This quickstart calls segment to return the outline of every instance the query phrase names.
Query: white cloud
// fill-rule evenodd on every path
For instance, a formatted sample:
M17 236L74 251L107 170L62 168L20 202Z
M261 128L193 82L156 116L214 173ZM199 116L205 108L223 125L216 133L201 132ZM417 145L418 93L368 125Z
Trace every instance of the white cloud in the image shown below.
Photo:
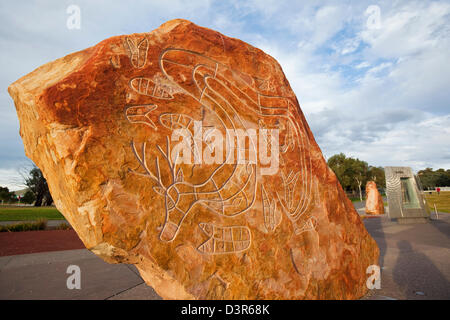
M448 138L450 135L450 116L444 116L442 117L433 117L417 122L407 122L395 127L385 134L381 136L378 140L370 145L370 148L365 148L355 152L355 155L371 163L380 163L380 158L383 159L383 165L388 165L411 166L416 170L422 169L426 167L443 168L450 168L450 142Z
M332 6L324 6L319 9L316 13L315 18L312 24L313 34L312 39L312 43L317 46L322 44L328 40L340 30L343 26L344 21L346 17L344 13L345 11L342 7Z
M434 47L440 47L443 43L448 43L449 39L449 28L448 23L450 11L450 4L443 2L426 2L422 1L418 2L402 2L403 6L398 6L391 8L383 8L381 12L382 16L380 29L363 29L360 34L362 40L371 46L369 52L371 56L386 58L396 58L416 54Z
M371 64L366 61L364 61L355 66L356 70L357 69L367 68L371 66Z
M280 64L292 88L300 102L302 109L307 115L322 111L332 106L331 99L340 92L340 85L342 81L338 73L330 72L320 72L316 71L315 63L321 62L308 53L302 52L301 48L294 52L287 52L283 49L263 41L256 44L262 49L275 58ZM327 92L324 96L323 92Z
M360 46L361 40L358 38L351 38L353 39L348 39L343 43L341 48L337 47L336 49L339 53L343 55L355 52L358 48Z
M367 70L367 75L375 75L382 71L387 69L388 68L392 67L392 63L388 62L386 63L381 63Z
M341 54L355 54L349 61L360 60L354 66L354 71L361 74L352 82L345 78L345 73L336 68L342 61L339 57L322 55L310 50L311 44L320 43L313 33L309 38L301 37L296 51L287 51L272 44L264 48L278 59L299 99L301 106L322 149L327 156L340 152L359 157L374 165L408 165L417 170L425 166L450 168L450 154L444 150L450 150L450 134L448 134L450 93L447 87L450 82L449 43L449 31L450 20L443 18L450 13L447 4L433 3L429 4L404 2L391 10L382 9L382 29L367 31L365 23L358 23L361 30L356 36L350 35L335 45L334 50ZM367 47L360 53L356 52L361 40ZM339 25L341 18L337 18L329 25Z
M12 191L18 190L26 188L26 187L18 170L12 169L6 169L0 168L0 186L4 187L8 187L9 190Z

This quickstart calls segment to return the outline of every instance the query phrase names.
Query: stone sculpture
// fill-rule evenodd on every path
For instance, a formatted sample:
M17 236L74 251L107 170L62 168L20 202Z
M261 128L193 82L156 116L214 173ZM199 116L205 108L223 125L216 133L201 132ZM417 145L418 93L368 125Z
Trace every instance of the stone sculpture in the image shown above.
M149 33L112 37L94 46L44 65L12 84L8 89L15 102L26 153L43 171L58 209L63 213L88 248L108 262L135 264L145 281L164 298L176 299L352 299L360 297L366 292L367 266L377 264L378 249L323 157L280 66L272 57L246 43L184 20L172 20Z

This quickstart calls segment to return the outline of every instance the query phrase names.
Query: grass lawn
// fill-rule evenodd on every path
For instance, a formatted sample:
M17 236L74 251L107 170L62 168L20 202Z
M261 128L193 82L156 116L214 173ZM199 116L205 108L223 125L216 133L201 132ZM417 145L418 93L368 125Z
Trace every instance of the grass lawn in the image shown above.
M426 192L425 193L425 197L427 201L429 207L432 212L434 212L434 204L436 204L437 211L443 212L450 213L450 191L446 191L446 192L441 191L439 196L435 191L431 195Z
M27 220L32 221L40 219L53 220L65 219L61 213L54 207L22 207L4 206L0 206L0 221L23 221Z

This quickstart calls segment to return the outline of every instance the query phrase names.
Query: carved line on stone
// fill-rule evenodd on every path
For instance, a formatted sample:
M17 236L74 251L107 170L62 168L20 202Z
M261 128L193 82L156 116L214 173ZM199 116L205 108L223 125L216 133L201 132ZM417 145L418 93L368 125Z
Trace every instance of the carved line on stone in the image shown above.
M303 177L302 182L302 190L305 190L301 194L300 198L296 206L295 210L291 210L292 206L285 202L278 192L276 192L277 196L282 207L286 215L290 219L296 229L295 223L300 217L304 215L308 209L311 201L312 183L312 171L311 158L309 157L309 167L305 158L307 154L309 155L309 141L300 133L301 140L307 140L307 146L299 141L300 148L303 148L303 152L299 152L302 156L300 162L301 166L299 175ZM285 187L287 182L288 181L284 181ZM286 195L284 200L287 200Z
M284 196L285 205L286 205L287 212L291 218L295 220L297 212L290 213L291 210L294 209L294 194L297 184L298 179L300 174L300 172L298 172L294 174L292 170L291 170L286 178L286 175L282 172L281 171L281 175L283 182L285 195Z
M142 77L135 77L130 80L129 85L134 91L142 95L148 96L160 99L169 100L174 98L171 91L166 90L160 83L156 83L152 80L148 78Z
M305 232L309 231L313 231L317 225L317 219L314 217L310 217L304 224L302 227L298 228L295 229L294 232L296 235L300 235Z
M273 199L269 199L268 195L263 185L261 185L261 193L263 209L264 222L266 230L269 232L273 232L280 224L282 220L282 217L276 206L276 201Z
M184 114L176 113L163 113L159 116L159 120L160 124L168 129L172 130L179 129L189 129L194 122L194 119L188 115Z
M184 214L181 220L178 224L169 220L169 211L176 209L178 210L177 205L180 199L179 195L180 193L175 184L184 178L181 169L176 172L176 166L178 154L172 163L170 152L170 142L168 137L166 137L167 148L165 153L157 144L157 148L160 152L168 164L171 175L172 182L169 186L165 186L162 181L159 163L159 157L155 157L155 163L156 173L153 173L148 167L146 160L146 143L144 142L142 146L141 157L137 151L134 141L131 143L133 152L137 160L144 169L146 173L144 174L138 172L130 169L130 171L136 174L147 177L153 180L157 184L152 188L156 193L164 197L166 214L164 226L160 234L160 240L165 241L171 241L175 238L179 231L179 228L187 213ZM172 196L173 192L177 195L176 199Z
M295 151L295 141L293 135L291 126L289 122L287 122L287 126L286 128L287 132L286 136L287 136L286 140L284 144L280 146L280 152L282 153L286 153L289 149L291 146Z
M244 106L248 104L230 90L226 83L216 78L221 74L218 70L220 64L215 61L212 73L203 76L203 80L204 86L200 88L194 74L204 66L197 65L193 68L192 75L194 81L201 93L199 97L193 95L175 82L185 93L195 98L206 108L211 112L215 112L215 109L201 102L206 97L218 107L221 109L226 118L235 129L234 120L236 120L240 123L242 128L246 128L239 116L239 115L227 99L218 92L208 86L209 79L213 79L221 85L229 94L233 94ZM278 116L282 118L286 118L292 124L301 148L303 147L305 152L300 152L303 158L299 159L304 173L308 168L305 160L305 153L308 152L309 142L306 138L308 146L305 146L299 142L304 139L303 134L291 117L293 117L290 107L290 102L287 100L286 106L278 107L264 106L261 98L275 98L268 96L262 95L258 93L257 96L258 103L255 104L259 107L254 110L259 116L266 117L271 117ZM219 191L224 189L236 173L237 165L234 166L231 173L228 178L221 184L214 179L214 175L224 166L226 161L217 167L211 175L202 184L194 185L195 200L184 213L183 218L178 224L173 223L167 219L167 213L165 225L170 224L172 229L177 226L175 234L169 241L172 241L177 234L182 221L194 204L199 201L199 193L196 189L204 186L211 181L215 188L212 192L218 192L218 199L214 199L214 201L220 201L223 203L224 200ZM304 212L301 210L308 207L309 196L306 194L311 192L311 186L307 182L307 172L305 172L306 177L302 178L304 186L306 182L306 193L304 187L297 208L294 212L287 212L291 215L296 216ZM252 200L248 206L243 210L230 214L233 216L247 211L254 204L257 185L256 182L256 170L252 169L251 172L255 180L252 195ZM167 49L161 54L160 61L161 69L168 79L172 79L167 73L163 66L164 54L173 49ZM237 90L248 99L254 103L256 102L237 86L232 83L233 88ZM224 106L220 103L206 91L207 87L226 104ZM269 110L282 111L287 113L285 115L279 114L264 114L264 112L272 112ZM248 198L244 190L247 184L243 187L230 198L242 192L245 198ZM225 124L218 113L216 112L217 117L225 129ZM186 67L191 67L180 63L164 60ZM212 200L210 199L203 201L207 206ZM182 49L177 51L183 51L190 54L197 54ZM299 212L297 210L301 203L301 208ZM232 154L228 153L227 159ZM285 99L282 96L277 99ZM249 174L248 181L250 180L251 176ZM182 211L180 209L175 207L177 210ZM311 164L308 169L311 170ZM146 88L149 87L147 82ZM206 58L210 61L214 60ZM166 202L166 210L167 208L167 200ZM282 201L279 202L283 205Z
M156 173L151 172L147 165L145 156L146 152L146 143L143 143L140 157L137 151L134 142L132 142L132 149L137 160L144 169L146 173L144 174L131 170L133 173L150 178L158 184L152 188L155 192L164 197L165 201L165 220L163 229L160 235L160 240L168 242L173 241L176 237L185 218L195 204L200 203L212 211L220 215L225 215L224 212L217 211L217 206L223 206L225 202L231 200L240 195L246 197L247 206L245 209L225 216L236 216L246 211L251 205L248 204L248 199L243 191L249 182L252 174L250 174L243 187L225 200L221 195L218 188L209 192L199 192L195 189L200 186L183 181L179 179L180 171L176 174L176 166L178 154L173 164L171 160L169 139L167 136L167 145L165 153L157 144L158 149L168 164L172 179L172 183L166 186L162 183L159 162L159 158L156 156ZM181 198L188 195L194 195L194 199L190 204L188 208L184 211L177 207ZM174 209L182 215L178 223L171 220L171 213ZM177 187L179 183L192 188L193 192L180 192ZM219 198L213 199L204 196L215 194ZM171 195L171 191L176 193L176 200ZM218 203L214 208L210 205ZM222 189L226 184L225 182ZM236 204L232 203L231 206Z
M300 160L302 167L302 176L306 177L303 179L304 191L306 183L306 192L302 192L301 198L295 211L289 215L299 216L307 210L310 200L312 176L311 171L311 159L309 156L309 168L307 168L305 154L309 152L309 142L307 138L306 140L308 144L302 153L303 159ZM217 70L219 63L203 55L190 51L182 49L166 49L161 55L160 62L161 68L168 78L170 77L165 70L162 62L164 61L188 67L185 65L165 58L165 54L170 51L183 51L189 54L208 59L214 65L215 75L217 74ZM272 109L287 109L290 114L290 102L288 102L287 108L273 107L267 107L262 105L261 101L261 97L269 97L259 94L257 96L259 109L260 111ZM296 127L296 125L288 115L287 119L294 124L298 139L305 139L303 135ZM201 92L201 99L203 99L206 86L200 87L197 82L195 82L199 91ZM237 88L242 94L255 103L255 101L239 88ZM201 65L196 65L195 71L199 69ZM235 96L235 98L240 99L233 92L229 92ZM308 184L308 173L311 181ZM299 140L299 145L304 147L304 144L301 144ZM205 81L210 76L205 76ZM269 115L259 114L262 116L267 116ZM203 68L206 65L202 64ZM193 96L188 91L187 93ZM222 86L227 87L222 84Z
M211 223L204 223L202 222L197 225L209 238L196 249L201 253L213 255L236 253L242 252L248 249L251 244L251 230L246 226L217 226Z
M145 174L140 173L132 169L128 169L133 173L143 176L148 177L158 182L158 178L149 170L147 165L145 155L146 145L145 141L142 145L141 152L142 156L141 157L136 149L135 141L131 141L131 147L136 159L137 159L141 167L145 170ZM159 168L159 166L157 163L157 167Z
M196 70L200 67L205 67L210 69L212 74L208 75L213 78L217 78L218 70L217 72L218 65L222 68L230 70L232 74L241 74L231 69L227 66L208 57L202 54L192 51L184 49L176 48L166 48L161 54L160 61L160 65L161 69L168 79L172 78L167 73L163 65L163 62L167 62L185 67L189 67L190 66L165 58L166 54L172 51L177 51L182 52L205 59L211 62L211 66L205 66L207 65L201 64L197 65L194 67ZM255 100L246 93L239 88L240 87L234 86L238 91L256 106L257 106L261 109L270 110L282 110L286 111L288 108L288 106L280 107L271 107L265 106L258 102L261 97L271 99L271 98L286 99L286 97L265 95L257 92L257 101ZM205 88L198 88L201 93ZM198 100L202 100L197 97L193 96ZM186 92L188 94L192 96L192 93ZM238 79L232 79L236 81ZM181 87L184 91L186 90ZM235 96L239 99L241 98ZM235 95L234 93L231 94Z
M269 91L271 90L270 86L269 79L265 79L256 77L254 77L255 81L255 84L258 89L262 91Z
M151 104L147 104L149 105L145 105L127 106L125 109L125 115L127 119L130 123L139 123L144 124L150 127L155 130L157 130L157 128L154 122L150 119L149 114L153 111L157 109L157 105Z
M200 98L192 95L192 94L181 87L182 90L187 94L198 100L200 103L203 98L206 97L214 103L218 107L222 110L230 122L234 130L236 128L233 120L227 111L225 107L221 105L218 101L208 94L206 94L206 91L208 79L217 75L217 64L215 64L213 69L210 73L205 76L202 76L205 84L203 87L200 87L198 82L195 81L195 76L197 71L202 67L206 67L203 65L197 65L192 68L192 76L198 89L200 93L201 91ZM232 107L226 99L221 96L218 92L214 91L214 93L220 97L226 104L227 102L227 107L232 110L233 118L237 120L242 123L238 113ZM252 198L253 198L251 205L244 210L233 213L233 216L244 212L250 208L254 201L256 190L256 170L251 170L255 181L254 185L255 185ZM218 189L219 191L222 190L233 177L235 174L237 167L235 164L232 172L229 177ZM232 155L227 148L227 155L225 161L216 169L219 170L223 166ZM170 76L166 73L162 64L162 56L160 62L161 67L166 76L170 79ZM202 105L213 113L214 110L204 104ZM226 127L222 119L218 115L218 118L221 122L224 128ZM245 188L245 184L239 191L240 193Z
M149 46L148 39L144 37L144 39L139 42L137 46L134 41L128 37L126 37L126 42L128 46L128 49L130 53L130 62L134 68L143 68L145 65L147 58L148 48Z
M222 277L218 275L218 271L215 271L209 278L208 276L208 280L217 279L223 286L225 290L228 289L229 285L229 283L225 281Z
M194 123L194 119L186 114L172 113L163 113L159 115L158 121L161 125L166 128L170 130L182 129L186 129L189 133L190 143L191 150L193 151L194 157L199 157L200 151L197 146L195 137L194 136L194 129L193 127ZM194 167L196 166L194 163ZM202 141L199 142L202 143Z

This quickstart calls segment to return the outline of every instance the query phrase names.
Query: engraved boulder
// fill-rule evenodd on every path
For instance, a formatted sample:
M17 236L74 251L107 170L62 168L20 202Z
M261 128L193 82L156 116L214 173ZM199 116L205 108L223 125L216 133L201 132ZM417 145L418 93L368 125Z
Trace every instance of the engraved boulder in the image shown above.
M384 214L384 203L380 193L379 192L376 183L373 181L368 181L366 185L366 197L365 212L368 214L377 215Z
M43 172L56 205L77 232L87 248L108 262L134 264L148 285L164 298L173 299L354 299L366 294L367 267L378 263L379 250L333 173L328 167L301 110L296 97L276 60L255 47L184 20L171 20L152 32L109 38L92 47L46 64L13 83L8 90L15 103L26 154Z

